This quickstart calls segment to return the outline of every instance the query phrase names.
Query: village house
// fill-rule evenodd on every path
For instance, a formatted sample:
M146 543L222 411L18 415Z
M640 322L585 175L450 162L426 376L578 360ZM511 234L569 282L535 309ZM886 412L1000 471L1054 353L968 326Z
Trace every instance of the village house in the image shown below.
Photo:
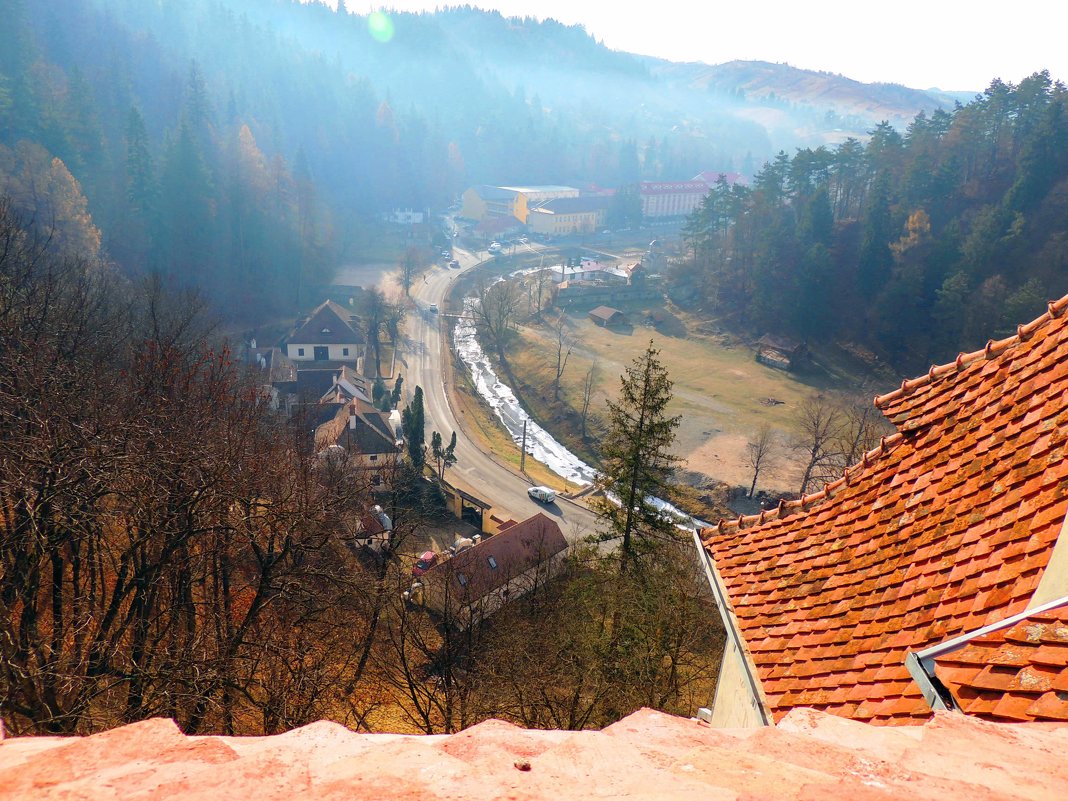
M825 489L758 514L722 522L698 534L710 582L719 602L729 638L710 720L718 726L762 725L782 720L791 710L807 707L863 722L912 725L929 719L933 710L951 709L991 721L1068 721L1068 321L1066 296L1015 334L932 370L874 401L897 430Z
M382 412L360 396L347 402L339 403L324 403L319 406L320 419L326 418L314 428L314 452L325 458L346 458L358 474L366 478L368 486L381 489L390 486L402 451L401 444L397 439L388 413Z
M550 272L553 283L560 283L566 281L583 281L619 285L627 284L634 265L611 265L589 259L581 259L577 265L560 264L551 268Z
M607 265L592 261L583 261L578 267L558 266L551 270L554 285L554 302L563 307L621 304L659 300L662 296L658 281L650 280L641 262L616 265Z
M246 364L254 374L267 398L272 411L284 411L287 415L289 410L287 393L285 387L296 381L297 373L296 365L284 355L278 347L258 348L253 338L246 350Z
M437 564L420 578L423 603L443 617L448 624L462 629L493 614L506 603L524 595L546 582L561 571L566 559L567 543L558 524L541 512L525 520L514 524Z
M302 362L331 362L351 364L359 370L364 356L366 339L361 329L359 317L335 302L327 300L314 309L308 317L298 322L285 341L285 355L300 367Z

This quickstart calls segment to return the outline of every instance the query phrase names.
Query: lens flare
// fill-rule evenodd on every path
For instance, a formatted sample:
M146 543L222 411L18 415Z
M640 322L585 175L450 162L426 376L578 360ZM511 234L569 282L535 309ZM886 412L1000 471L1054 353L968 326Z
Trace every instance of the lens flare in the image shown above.
M379 11L375 11L370 14L368 18L368 29L371 36L377 41L384 43L388 43L394 37L394 25L392 20L386 13Z

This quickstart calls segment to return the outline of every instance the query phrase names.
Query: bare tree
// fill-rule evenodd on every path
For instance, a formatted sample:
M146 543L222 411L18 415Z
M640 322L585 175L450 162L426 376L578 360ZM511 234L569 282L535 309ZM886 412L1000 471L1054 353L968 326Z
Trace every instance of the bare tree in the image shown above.
M364 293L363 314L363 320L365 333L372 347L375 360L375 376L381 375L381 333L386 321L387 309L387 303L383 292L376 287L372 287Z
M821 396L820 396L813 400L806 401L799 410L798 424L800 433L794 447L805 455L805 467L798 494L804 495L813 481L829 481L835 477L835 470L841 459L838 445L843 423L843 415L840 408Z
M386 331L390 338L392 345L396 348L400 339L403 329L407 311L403 303L397 302L391 302L386 305L384 316L384 324Z
M412 282L421 257L420 249L413 245L406 248L400 262L401 274L401 282L405 295L409 295Z
M892 429L875 406L869 401L854 400L842 407L842 420L834 450L837 455L836 472L839 476L846 468L860 461L864 454L876 446L883 435L890 433Z
M540 313L545 307L545 303L549 298L545 297L550 293L548 291L552 284L551 270L539 270L534 276L534 284L536 291L536 313Z
M553 386L553 399L559 399L560 383L569 357L573 351L574 345L565 335L567 317L561 313L558 318L555 329L556 337L556 353L555 372Z
M504 350L508 335L515 325L515 319L522 301L521 289L514 281L502 280L488 285L482 284L478 289L478 302L472 307L477 324L489 338L500 357L504 359Z
M764 469L773 458L777 443L770 425L765 423L760 426L754 437L747 442L745 454L745 464L753 470L751 485L747 497L753 497L760 472Z
M583 385L580 416L581 422L581 436L585 440L587 436L587 429L588 419L593 393L597 378L598 366L598 362L594 361L591 364L585 376Z

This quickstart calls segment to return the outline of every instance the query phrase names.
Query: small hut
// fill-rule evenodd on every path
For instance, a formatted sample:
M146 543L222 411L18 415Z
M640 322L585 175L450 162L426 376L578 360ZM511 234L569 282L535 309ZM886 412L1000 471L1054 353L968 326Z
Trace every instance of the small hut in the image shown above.
M782 370L796 370L801 362L808 354L807 345L787 338L770 334L766 334L758 340L757 347L756 360L761 363Z

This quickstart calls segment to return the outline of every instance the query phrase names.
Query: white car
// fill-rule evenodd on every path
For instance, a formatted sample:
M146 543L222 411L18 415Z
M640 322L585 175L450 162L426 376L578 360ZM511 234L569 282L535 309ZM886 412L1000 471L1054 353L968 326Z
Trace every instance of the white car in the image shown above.
M543 486L533 486L527 489L528 495L533 499L539 502L547 504L554 503L556 496L556 492L551 488Z

